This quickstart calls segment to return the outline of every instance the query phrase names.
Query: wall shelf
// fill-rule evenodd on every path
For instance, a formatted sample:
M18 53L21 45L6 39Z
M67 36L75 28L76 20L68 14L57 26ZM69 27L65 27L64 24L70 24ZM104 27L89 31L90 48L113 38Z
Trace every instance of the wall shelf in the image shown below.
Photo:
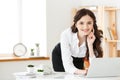
M106 42L113 43L115 43L120 42L120 40L106 40Z

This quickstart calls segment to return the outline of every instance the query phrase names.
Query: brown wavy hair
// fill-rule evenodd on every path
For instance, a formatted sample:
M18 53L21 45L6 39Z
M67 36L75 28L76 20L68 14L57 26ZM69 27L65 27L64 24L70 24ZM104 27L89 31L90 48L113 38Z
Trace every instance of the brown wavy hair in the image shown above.
M103 51L101 45L101 38L103 37L103 33L102 30L98 30L98 27L96 23L96 18L94 14L91 10L83 8L83 9L78 10L75 16L74 17L73 23L74 22L72 26L71 27L73 33L74 33L78 32L78 30L75 25L77 22L78 21L83 17L83 16L88 15L93 19L93 22L94 34L96 38L93 44L94 53L96 57L103 57ZM87 49L86 54L87 59L89 59L89 52L87 42L86 40L86 45Z

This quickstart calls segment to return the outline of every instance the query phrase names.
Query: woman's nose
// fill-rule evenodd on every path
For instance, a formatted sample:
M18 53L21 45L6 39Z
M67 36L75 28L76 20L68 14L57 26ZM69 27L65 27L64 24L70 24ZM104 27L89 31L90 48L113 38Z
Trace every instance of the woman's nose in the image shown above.
M88 25L86 23L84 26L84 29L87 29L88 27Z

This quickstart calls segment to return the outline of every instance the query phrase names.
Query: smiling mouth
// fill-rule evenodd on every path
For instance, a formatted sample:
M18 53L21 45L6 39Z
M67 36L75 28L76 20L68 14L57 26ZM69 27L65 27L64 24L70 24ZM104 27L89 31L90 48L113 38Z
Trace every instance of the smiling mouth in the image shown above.
M90 30L88 29L86 29L81 31L85 32L88 32Z

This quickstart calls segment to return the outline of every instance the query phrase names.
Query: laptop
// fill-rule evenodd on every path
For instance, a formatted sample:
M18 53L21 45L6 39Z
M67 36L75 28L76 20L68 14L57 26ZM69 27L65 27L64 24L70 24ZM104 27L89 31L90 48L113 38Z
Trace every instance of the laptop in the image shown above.
M90 67L89 67L87 75L84 77L113 77L120 76L120 58L94 58L91 62Z

